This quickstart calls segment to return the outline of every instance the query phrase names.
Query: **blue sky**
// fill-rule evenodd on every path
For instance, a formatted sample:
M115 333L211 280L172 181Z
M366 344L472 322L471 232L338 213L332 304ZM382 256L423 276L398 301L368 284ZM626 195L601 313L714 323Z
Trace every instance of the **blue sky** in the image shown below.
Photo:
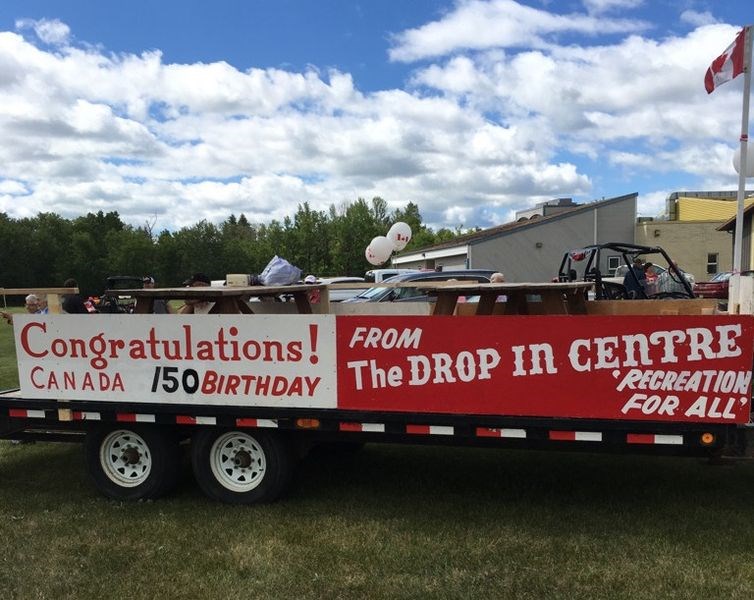
M703 87L704 71L754 13L750 1L646 0L466 0L462 1L386 0L360 3L336 0L102 2L5 0L0 5L0 139L0 210L16 218L51 210L69 218L94 210L116 210L130 223L172 229L204 219L215 222L243 212L255 223L284 218L305 201L317 209L380 195L394 208L415 201L431 226L487 227L512 220L515 211L552 198L568 196L582 202L638 191L640 214L658 215L668 193L682 189L735 189L738 181L729 161L739 136L742 77L707 95Z

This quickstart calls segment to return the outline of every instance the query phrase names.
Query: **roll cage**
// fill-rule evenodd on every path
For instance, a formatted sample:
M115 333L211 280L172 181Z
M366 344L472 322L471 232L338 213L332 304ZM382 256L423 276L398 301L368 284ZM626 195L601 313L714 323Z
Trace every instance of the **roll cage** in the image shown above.
M575 281L580 279L594 282L595 292L595 299L627 299L629 296L623 283L603 274L601 270L603 254L609 252L611 256L620 255L623 264L628 267L625 277L631 277L638 291L635 299L688 298L695 298L692 287L677 266L664 249L658 246L646 246L627 243L611 242L592 245L566 252L561 262L558 274L558 281ZM656 263L660 257L668 266L669 276L682 287L684 291L660 292L648 295L631 267L635 258L641 258ZM577 263L579 267L583 266L583 274L579 277Z

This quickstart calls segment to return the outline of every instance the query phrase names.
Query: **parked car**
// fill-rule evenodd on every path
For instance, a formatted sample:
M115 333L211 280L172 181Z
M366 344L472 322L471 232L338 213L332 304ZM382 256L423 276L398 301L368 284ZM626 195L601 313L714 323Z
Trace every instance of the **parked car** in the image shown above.
M367 289L360 294L343 302L394 302L427 301L432 299L425 289L410 286L411 282L420 282L425 283L446 281L453 279L461 283L489 283L493 270L470 269L468 270L426 271L404 273L393 277L385 281L385 283L406 283L406 287L386 287L378 286Z
M365 275L364 281L371 283L379 283L400 274L408 273L421 272L417 269L386 268L380 269L373 269L366 272Z
M732 272L722 272L714 275L709 281L697 282L694 287L694 293L698 296L704 298L716 298L727 299L729 291L729 282Z
M341 302L352 298L365 290L362 288L337 288L329 290L329 298L330 302ZM318 280L319 283L328 284L364 283L364 277L339 276L339 277L322 278Z

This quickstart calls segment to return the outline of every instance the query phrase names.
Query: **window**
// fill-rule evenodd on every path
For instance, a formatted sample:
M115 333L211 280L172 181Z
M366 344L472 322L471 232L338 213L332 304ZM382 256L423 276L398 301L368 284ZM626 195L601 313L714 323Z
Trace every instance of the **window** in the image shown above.
M614 276L616 270L620 265L620 256L608 256L608 269L610 276Z
M706 269L707 274L714 274L718 272L718 253L708 253L707 256L707 271Z

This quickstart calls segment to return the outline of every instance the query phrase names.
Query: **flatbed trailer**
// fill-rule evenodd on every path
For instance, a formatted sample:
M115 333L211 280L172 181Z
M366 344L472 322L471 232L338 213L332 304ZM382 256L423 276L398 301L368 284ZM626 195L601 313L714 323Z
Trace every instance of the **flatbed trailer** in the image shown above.
M187 441L197 482L209 497L232 504L271 501L284 492L299 456L314 444L337 443L342 447L381 442L746 458L752 453L751 386L754 333L754 316L714 314L714 300L586 301L584 282L583 283L434 285L435 303L329 305L325 287L318 305L308 303L309 286L285 286L295 302L248 302L249 298L279 295L277 288L247 288L135 290L137 315L18 315L13 319L21 388L0 393L0 437L84 443L87 469L100 492L117 499L152 499L169 492L179 478L182 447ZM215 303L209 315L151 315L152 300L191 297ZM462 304L458 298L478 294L479 302Z

